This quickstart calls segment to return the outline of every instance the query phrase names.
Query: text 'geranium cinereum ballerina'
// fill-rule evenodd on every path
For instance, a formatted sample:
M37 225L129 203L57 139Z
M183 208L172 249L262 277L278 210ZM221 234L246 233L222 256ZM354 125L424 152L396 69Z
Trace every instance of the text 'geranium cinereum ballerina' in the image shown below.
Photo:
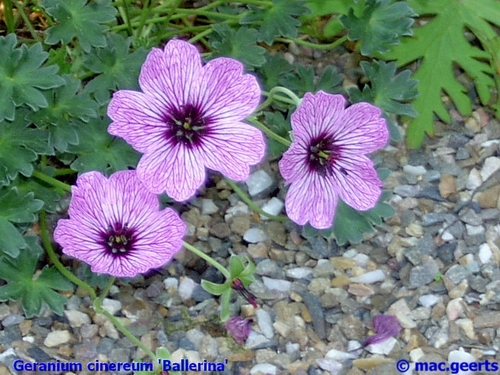
M85 262L90 265L93 272L107 274L117 277L133 277L149 270L163 266L182 246L182 239L187 227L174 210L168 208L160 210L158 197L147 190L138 179L135 171L119 171L107 178L99 172L90 172L82 174L72 188L72 196L69 208L69 219L60 219L54 232L54 238L62 247L64 253Z
M332 226L339 197L346 203L357 210L364 211L374 207L382 194L382 183L378 177L372 161L365 155L383 147L388 143L389 134L385 119L381 117L382 110L368 103L358 103L345 108L346 103L343 96L330 94L320 91L316 94L306 93L301 103L291 117L293 143L285 153L279 163L279 169L286 183L290 185L286 198L286 208L288 217L302 226L308 222L317 229L325 229Z
M234 59L226 58L217 58L203 65L199 54L195 47L181 40L170 40L164 49L153 48L142 67L139 82L142 92L122 90L115 93L108 107L108 115L113 120L108 129L109 133L123 138L143 155L137 167L138 176L148 190L156 194L165 192L172 198L178 201L188 200L205 181L205 168L215 170L236 181L242 181L248 178L250 165L256 164L263 158L265 151L265 141L261 131L243 122L258 106L261 94L260 88L254 76L243 73L243 65Z

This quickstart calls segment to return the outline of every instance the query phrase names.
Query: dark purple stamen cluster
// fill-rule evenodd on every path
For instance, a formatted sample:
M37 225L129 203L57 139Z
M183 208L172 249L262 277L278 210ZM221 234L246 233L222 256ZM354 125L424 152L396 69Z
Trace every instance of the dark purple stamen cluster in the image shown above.
M127 224L123 225L120 223L116 223L113 225L109 225L106 232L101 235L103 244L111 254L116 255L124 255L133 250L134 239L133 232L134 232Z
M207 121L199 107L189 104L171 110L169 116L165 121L169 128L167 131L167 138L173 140L178 143L182 143L188 146L196 146L200 144L202 138L207 132Z
M327 137L318 137L313 139L312 138L310 145L308 149L308 153L309 165L311 169L318 173L322 176L327 176L332 172L335 161L339 159L340 155L340 151L339 147L335 146L334 141Z

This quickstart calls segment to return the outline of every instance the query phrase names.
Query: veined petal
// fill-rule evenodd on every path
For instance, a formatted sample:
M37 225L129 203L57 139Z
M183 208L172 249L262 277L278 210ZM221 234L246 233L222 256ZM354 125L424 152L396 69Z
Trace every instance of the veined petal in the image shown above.
M386 120L381 116L382 112L379 108L368 103L358 103L349 107L345 112L339 128L336 128L334 137L337 141L337 144L345 149L358 154L360 153L365 154L370 153L383 147L387 144L389 137L389 132L386 124Z
M232 179L238 181L247 180L249 173L249 166L259 163L265 154L266 145L262 133L257 129L249 125L241 123L235 123L233 124L217 124L209 136L204 139L203 144L203 148L198 152L203 153L203 159L206 167L220 172Z
M148 93L167 105L180 106L187 104L190 96L192 92L197 92L202 67L200 54L194 46L182 40L170 40L164 48L164 50L153 48L142 67L139 79L139 83L141 88L144 92Z
M311 139L324 134L332 134L337 128L342 126L341 121L343 121L345 109L345 98L341 95L336 95L328 94L321 91L315 94L306 93L301 103L291 117L292 129L295 138Z
M243 65L239 62L235 60L227 58L217 58L207 63L203 68L202 77L200 80L198 90L193 98L194 102L200 107L206 116L211 117L217 120L226 122L243 120L255 110L259 103L261 95L261 91L256 78L249 74L243 74Z
M139 152L145 152L158 143L164 141L164 134L168 128L163 119L168 110L166 105L159 101L154 97L149 96L139 92L124 90L120 90L114 94L112 99L108 107L108 115L113 121L108 128L108 132L112 135L122 137Z
M149 191L158 194L165 192L172 198L178 201L183 201L192 197L201 186L205 179L205 170L203 161L196 149L190 149L181 144L168 145L143 155L137 167L137 173L139 178Z
M309 222L314 227L318 229L325 229L332 226L334 216L338 200L337 194L328 180L312 172L308 177L291 184L286 197L286 211L289 218L298 224L303 225Z
M295 141L283 155L283 156L279 163L279 169L281 174L285 180L286 184L292 183L307 177L308 173L309 173L308 168L307 151L304 146L299 143L301 142Z
M371 209L376 205L382 193L382 183L378 177L377 173L373 166L373 163L366 157L366 163L358 165L348 171L348 175L346 176L341 173L336 174L336 179L332 180L336 190L343 201L357 210L364 211Z

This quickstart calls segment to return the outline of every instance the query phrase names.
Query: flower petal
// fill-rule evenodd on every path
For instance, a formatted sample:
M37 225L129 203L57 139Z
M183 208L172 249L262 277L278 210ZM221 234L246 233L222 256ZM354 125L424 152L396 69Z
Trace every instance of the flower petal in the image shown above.
M320 91L316 94L306 93L301 103L291 117L292 129L295 138L300 138L309 140L319 136L333 133L335 129L342 126L342 122L344 118L345 106L345 98L341 95L333 95Z
M205 166L209 168L220 172L230 178L237 181L242 181L248 178L250 169L249 166L256 164L261 161L265 153L266 144L261 131L249 125L242 123L235 123L233 124L217 124L209 135L203 141L203 145L199 152L203 154Z
M189 149L182 144L168 145L143 155L137 167L137 173L141 181L150 192L157 194L165 192L172 198L178 201L183 201L188 199L193 196L203 183L205 179L205 170L201 157L196 149Z
M337 194L327 179L314 173L310 173L307 177L292 184L289 189L285 200L287 214L289 218L298 224L303 225L309 222L314 227L318 229L326 229L332 226L334 216L338 200Z
M153 96L168 106L171 105L177 107L187 104L192 91L196 93L199 83L202 66L200 54L194 46L182 40L170 40L164 48L164 50L153 48L142 67L139 79L140 86L143 91Z
M351 106L345 111L344 116L341 122L342 126L336 129L335 138L339 141L335 143L343 147L344 150L348 150L354 154L364 153L365 154L370 153L383 147L387 144L389 137L389 133L385 119L381 117L382 111L377 107L368 103L358 103Z
M112 135L122 137L139 152L144 152L153 147L159 142L163 141L167 127L163 118L167 111L167 107L155 98L139 92L124 90L120 90L114 94L112 99L109 104L107 114L114 121L109 125L108 132Z
M341 199L346 203L357 210L365 211L374 207L377 203L382 193L382 189L383 184L378 177L377 173L373 166L372 161L365 157L357 156L361 158L365 159L365 163L359 164L349 169L346 176L341 173L337 173L332 181L335 187L334 188L338 193Z
M283 156L279 163L279 169L281 174L285 180L286 184L292 183L304 178L310 173L308 165L308 160L307 151L300 140L296 140L283 155Z
M199 87L196 94L193 98L194 102L201 107L206 116L211 117L217 120L224 120L225 122L240 121L246 118L255 110L259 103L261 95L261 91L259 86L255 77L249 74L243 74L243 65L239 62L235 60L227 58L217 58L207 63L203 68L202 77L200 78Z

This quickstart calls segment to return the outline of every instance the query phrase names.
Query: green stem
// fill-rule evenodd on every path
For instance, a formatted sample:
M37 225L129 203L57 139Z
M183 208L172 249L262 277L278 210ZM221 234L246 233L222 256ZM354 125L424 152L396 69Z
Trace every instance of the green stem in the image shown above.
M276 41L287 43L294 43L306 46L320 50L329 50L333 49L347 41L348 37L347 36L343 36L334 42L327 44L319 44L311 42L306 41L299 38L276 38Z
M246 119L261 130L267 135L271 138L279 142L288 147L292 144L291 143L290 141L280 136L272 131L263 124L256 119L257 118L255 118L251 117Z
M195 247L186 242L183 242L183 246L190 251L197 255L216 268L228 279L230 279L230 272L223 266L212 258Z
M24 23L30 32L30 33L35 41L40 42L42 41L42 39L37 33L31 22L25 12L24 9L25 4L17 4L16 2L16 7Z
M243 201L245 203L253 210L258 213L267 217L273 220L278 221L284 222L288 221L288 217L284 216L275 216L268 213L263 210L258 206L239 188L235 182L231 180L226 178L226 182L230 185L234 192L236 192L240 197Z
M70 168L64 168L62 169L56 169L54 172L54 176L58 176L74 174L77 172Z
M69 192L71 192L71 186L54 178L47 175L37 170L34 170L32 174L33 176L34 177L51 185L55 187L63 190Z
M278 86L273 88L268 92L263 92L263 95L267 95L267 99L255 110L258 112L262 110L271 104L275 99L280 101L284 103L290 104L298 106L302 100L297 97L297 95L290 90L284 87ZM290 98L286 98L276 94L278 93L282 93L288 96Z
M57 269L62 274L73 283L87 291L91 299L96 300L96 294L92 287L77 277L72 273L66 269L62 263L59 260L52 246L49 236L47 226L46 216L46 212L43 210L39 212L41 234L42 242L49 257L52 262Z
M143 350L152 360L152 361L156 361L156 355L149 349L137 338L123 325L122 325L118 319L108 312L102 308L102 298L96 298L93 303L95 311L107 317L111 322L121 333L132 341L135 345ZM114 277L110 279L114 282Z
M14 33L15 31L15 24L13 10L12 1L10 0L4 0L4 9L5 21L7 28L7 32L10 33Z
M128 0L124 0L122 9L124 10L125 22L126 23L129 36L133 36L134 35L133 30L131 23L129 9Z
M204 31L199 33L192 38L187 41L190 43L194 43L199 40L203 38L213 32L213 30L214 29L210 28Z

